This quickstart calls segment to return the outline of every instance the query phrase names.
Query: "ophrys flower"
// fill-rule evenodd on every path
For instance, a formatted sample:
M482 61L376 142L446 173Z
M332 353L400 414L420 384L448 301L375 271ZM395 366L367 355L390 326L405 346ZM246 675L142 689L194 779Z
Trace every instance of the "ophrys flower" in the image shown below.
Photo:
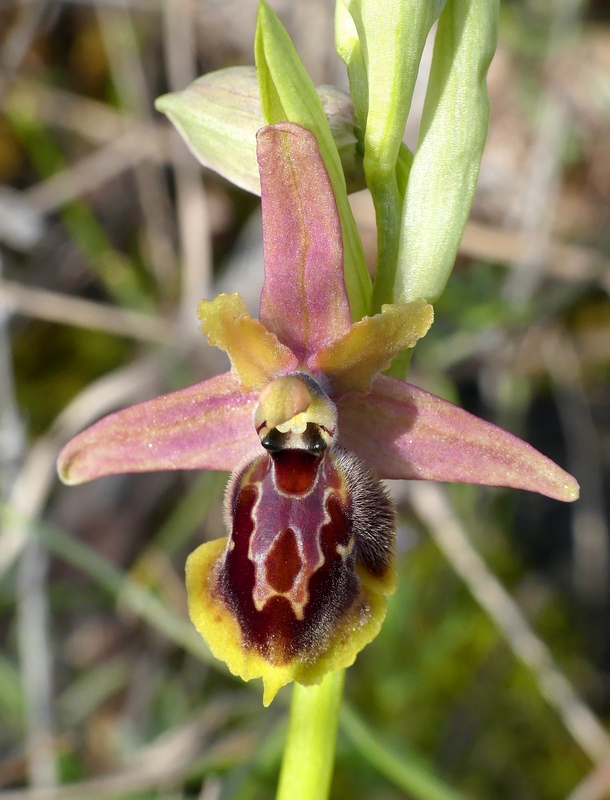
M531 489L565 501L578 497L575 479L521 440L416 387L381 374L396 354L416 343L432 323L432 308L423 301L383 306L382 313L352 323L344 279L341 229L332 189L313 134L290 122L262 128L257 137L262 192L265 274L259 320L252 318L238 295L222 295L198 306L203 331L211 343L227 351L233 368L226 374L108 416L70 441L59 457L61 479L75 483L110 474L165 469L213 469L233 471L224 506L229 538L202 545L190 558L186 569L191 617L215 654L244 679L263 677L267 704L280 686L294 679L306 684L318 682L327 671L350 665L361 648L377 634L386 609L385 597L394 587L394 511L378 479L397 478L457 481Z

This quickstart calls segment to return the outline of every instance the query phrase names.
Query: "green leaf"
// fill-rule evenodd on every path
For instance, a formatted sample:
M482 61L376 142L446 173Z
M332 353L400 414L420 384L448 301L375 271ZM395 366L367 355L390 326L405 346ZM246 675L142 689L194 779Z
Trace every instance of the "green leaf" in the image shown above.
M380 740L377 736L353 710L344 704L341 710L340 720L342 729L353 745L367 761L391 782L416 800L466 800L465 796L450 787L417 757L401 748L401 754L395 751Z
M449 0L439 20L431 72L422 119L418 146L411 169L403 208L398 266L394 291L397 301L408 302L422 298L432 302L440 296L451 272L470 209L488 128L489 105L486 87L486 74L496 46L497 34L498 0Z
M373 311L379 311L382 304L393 302L393 291L398 255L402 198L396 171L400 148L423 50L430 29L446 0L338 0L336 17L337 27L337 49L347 66L357 117L364 132L364 168L366 180L375 204L378 232L378 259L373 295Z
M344 267L345 279L353 320L359 319L370 312L371 283L366 266L361 242L347 197L346 184L339 154L318 94L298 55L288 34L275 14L265 1L260 1L255 44L255 55L263 112L266 122L270 124L287 121L301 125L314 133L318 140L319 148L332 184L341 221L344 247Z

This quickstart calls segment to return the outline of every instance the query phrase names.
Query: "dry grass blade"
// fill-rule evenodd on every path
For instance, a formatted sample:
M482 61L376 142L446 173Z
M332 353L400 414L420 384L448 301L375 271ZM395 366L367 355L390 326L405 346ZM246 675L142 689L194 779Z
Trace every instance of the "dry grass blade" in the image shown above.
M175 343L176 335L175 327L164 318L77 298L47 290L28 287L15 282L0 280L0 304L14 313L39 319L91 329L103 331L143 341L166 344Z
M535 633L511 596L489 569L471 544L443 489L437 484L414 481L400 487L409 502L455 570L467 584L472 594L501 631L515 654L534 674L541 693L557 712L566 728L585 753L596 763L610 758L610 737L601 723L591 710L578 696L570 683L556 665L548 648Z
M25 426L22 421L17 404L13 371L9 333L10 327L10 311L3 308L0 302L0 374L3 378L0 382L0 499L8 496L18 469L19 463L25 450L26 442ZM0 261L0 277L2 267Z
M208 706L200 718L168 731L136 754L130 766L116 773L55 788L28 789L0 792L0 800L82 800L99 797L121 797L174 785L175 780L181 780L189 767L201 753L208 737L226 720L230 710L226 703L218 701Z
M96 13L109 63L112 79L122 105L126 109L144 124L152 124L152 99L149 95L147 79L139 52L138 42L131 14L127 8L110 9L98 7ZM177 263L171 228L172 207L164 177L157 164L140 162L135 165L134 173L139 201L144 220L144 233L146 245L146 257L161 287L165 287L176 273Z
M537 135L531 147L524 174L526 183L522 195L518 197L514 217L518 222L521 232L529 234L525 251L515 265L515 269L507 278L503 292L504 299L512 306L524 305L535 293L543 280L551 242L551 232L555 214L562 169L562 159L570 123L569 107L565 99L548 90L542 97ZM584 6L583 0L558 0L553 5L546 51L546 60L548 64L557 51L576 35L579 30Z
M125 171L135 167L145 159L161 159L156 130L152 126L131 130L67 168L23 192L24 199L41 212L50 212L69 202L97 189L105 183Z
M528 251L530 235L523 233L497 228L470 220L467 225L460 246L460 254L494 263L506 263L513 267L524 259ZM545 268L550 276L570 282L599 280L603 286L610 285L610 265L599 252L593 249L576 245L562 243L554 239L549 242L545 260Z
M52 659L53 648L49 629L48 576L49 555L38 542L28 542L22 554L17 575L17 628L18 650L26 712L25 716L26 728L28 775L31 786L35 788L54 787L58 782L58 772L54 742Z
M142 359L127 367L119 369L93 383L79 394L59 416L49 433L39 439L30 450L16 479L8 503L27 519L36 519L44 508L49 494L56 479L55 463L60 447L72 436L87 425L114 409L152 394L158 383L158 366L155 358ZM16 524L0 529L0 578L10 568L22 550L27 538L27 533L21 525Z
M34 39L47 5L46 0L31 0L26 3L20 3L17 17L10 30L5 40L0 53L0 101L2 101L4 94L8 87L10 82L28 53Z
M488 262L507 265L514 270L526 258L538 236L538 232L517 231L495 226L471 219L467 223L459 248L460 255ZM551 277L571 283L597 281L606 291L610 291L610 264L603 254L594 248L564 242L554 237L549 242L543 254L545 271ZM375 246L375 217L372 199L368 190L350 195L350 203L363 240ZM370 255L370 260L374 262L374 257Z
M99 6L104 6L112 8L128 8L140 11L146 11L152 14L157 14L162 6L163 0L62 0L66 5ZM40 0L1 0L0 4L0 8L10 8L16 5L36 5Z
M597 765L565 800L606 800L610 795L610 761L606 761Z
M199 795L198 800L221 800L222 782L216 777L212 776L206 780L203 784Z
M200 169L192 163L186 164L184 160L185 146L175 130L172 140L172 159L175 178L177 212L181 252L181 295L179 316L183 328L188 335L195 332L194 322L191 311L193 297L211 298L212 260L210 222L206 195ZM165 64L169 87L173 91L182 90L197 77L196 46L194 35L195 6L192 0L167 0L163 20L163 36Z
M503 293L505 299L510 305L517 306L524 304L536 291L544 277L545 267L549 260L549 252L551 241L551 231L554 218L554 200L557 196L560 177L560 156L567 133L567 111L560 102L551 97L547 97L543 111L537 139L531 153L527 171L529 179L519 216L520 231L524 237L524 247L507 278Z
M106 143L118 137L137 124L135 119L120 113L104 103L63 90L21 78L15 80L7 96L4 106L9 113L18 113L26 110L43 124L74 131L86 140L96 143Z
M552 381L556 402L568 449L570 470L581 484L581 496L572 513L572 575L575 590L585 602L600 606L608 599L608 575L610 567L609 532L606 520L605 509L603 471L603 460L599 445L597 433L584 387L580 362L573 343L566 333L557 330L554 336L547 336L543 343L543 354Z

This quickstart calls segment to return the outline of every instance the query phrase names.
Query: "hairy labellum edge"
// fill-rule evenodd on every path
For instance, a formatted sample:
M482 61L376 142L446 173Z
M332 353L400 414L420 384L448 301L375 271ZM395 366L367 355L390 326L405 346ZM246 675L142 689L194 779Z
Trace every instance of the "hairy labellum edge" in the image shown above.
M279 472L303 456L282 455L283 465L278 468L272 455L264 454L235 472L228 486L225 512L232 524L229 539L204 544L190 556L187 566L190 616L216 656L226 661L231 671L245 679L263 677L267 705L280 687L293 679L305 684L318 683L327 672L350 665L360 650L377 635L386 611L385 595L394 591L395 512L384 488L355 455L334 444L321 457L313 481L289 483L296 491L282 491L285 481L277 481Z

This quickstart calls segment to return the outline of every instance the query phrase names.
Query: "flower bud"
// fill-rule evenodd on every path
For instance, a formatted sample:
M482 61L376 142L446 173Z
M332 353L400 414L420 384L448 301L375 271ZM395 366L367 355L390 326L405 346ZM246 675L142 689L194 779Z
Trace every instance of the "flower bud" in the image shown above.
M235 184L255 194L260 194L259 172L256 156L256 132L266 124L262 112L255 68L250 66L238 66L211 72L199 78L182 91L164 95L156 100L156 109L167 115L175 126L194 155L203 165L217 172ZM365 187L362 161L361 132L356 122L352 102L348 94L333 86L322 86L318 92L340 155L349 193Z

